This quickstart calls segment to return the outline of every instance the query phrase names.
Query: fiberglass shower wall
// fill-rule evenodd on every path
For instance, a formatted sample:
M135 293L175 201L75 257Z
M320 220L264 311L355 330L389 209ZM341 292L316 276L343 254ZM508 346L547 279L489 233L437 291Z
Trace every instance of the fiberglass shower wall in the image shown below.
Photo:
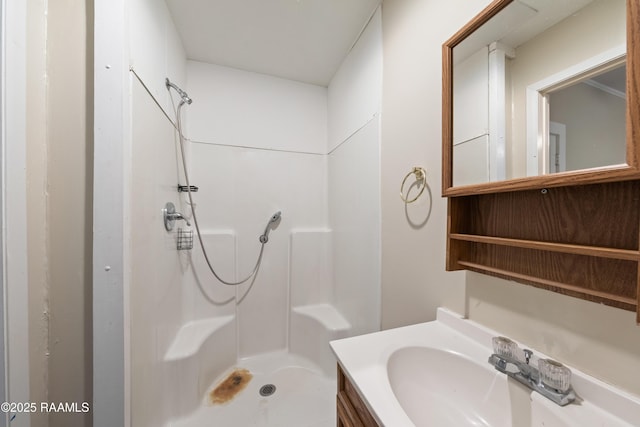
M380 244L379 127L382 79L381 14L379 9L337 71L328 88L200 62L188 61L188 90L195 102L189 107L187 135L191 142L192 182L201 187L197 207L202 228L209 240L220 242L212 259L236 254L236 279L250 272L259 250L258 238L268 217L275 211L282 210L282 222L272 233L264 252L263 264L253 286L243 285L236 289L239 357L301 347L294 342L297 317L290 312L297 307L326 304L336 309L351 325L350 334L369 332L380 328ZM229 308L204 307L197 290L192 304L203 309L191 311L196 319L223 312ZM214 289L223 286L207 279Z
M212 239L229 232L233 237L227 246L213 254L212 258L218 261L224 252L236 254L237 272L227 280L235 280L245 276L251 271L260 250L258 239L273 212L282 211L282 221L271 232L255 282L237 286L235 299L238 327L238 354L242 357L286 349L288 336L290 240L298 229L327 229L326 106L327 88L235 69L188 60L189 90L195 100L189 110L188 136L192 141L192 157L193 183L201 187L197 207L202 230ZM315 246L306 246L311 251L305 255L314 259L329 257L321 251L330 249L320 238ZM208 286L215 288L223 286L203 274ZM324 287L331 289L330 275L326 276ZM326 273L330 265L320 269Z
M356 335L380 330L381 321L381 211L380 192L380 135L383 61L382 40L382 11L380 5L357 41L333 77L328 89L328 162L330 226L333 231L332 265L333 269L334 304L352 326L350 334Z
M166 202L173 201L178 211L186 210L176 191L179 171L174 129L147 92L130 72L130 93L131 163L125 166L130 175L130 183L127 187L130 210L128 222L130 280L128 296L129 340L129 354L125 355L125 364L129 364L131 395L131 426L160 426L174 413L173 402L174 391L163 360L164 356L185 317L181 305L183 282L188 269L188 260L185 253L176 252L175 234L165 232L161 210ZM166 76L184 87L186 78L186 56L179 37L164 2L155 0L136 0L129 3L130 35L129 53L130 63L165 110L172 116L173 108L164 83Z

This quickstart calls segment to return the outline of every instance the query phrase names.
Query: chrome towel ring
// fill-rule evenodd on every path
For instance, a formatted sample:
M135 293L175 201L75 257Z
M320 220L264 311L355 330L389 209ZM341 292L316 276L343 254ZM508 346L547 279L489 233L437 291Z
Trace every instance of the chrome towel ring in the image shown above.
M426 177L426 172L424 168L420 167L414 167L404 178L401 185L400 194L401 199L407 204L415 202L422 194L427 186ZM417 195L412 199L407 199L408 195L405 197L404 192L404 187L407 180L412 174L415 175L416 183L417 181L419 186L422 180L422 187ZM409 186L410 191L411 186Z

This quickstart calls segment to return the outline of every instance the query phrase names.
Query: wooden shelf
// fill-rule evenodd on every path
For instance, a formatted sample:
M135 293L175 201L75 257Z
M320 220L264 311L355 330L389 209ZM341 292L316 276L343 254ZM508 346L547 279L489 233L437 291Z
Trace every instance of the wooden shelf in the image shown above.
M582 294L593 296L599 298L618 302L635 308L637 305L637 300L633 298L624 297L606 292L591 290L583 287L571 285L555 281L543 279L538 277L517 273L470 262L459 261L459 264L473 270L478 270L502 276L507 276L514 279L519 279L528 282L540 283L540 284Z
M507 238L477 235L457 233L452 233L449 237L454 240L491 244L540 250L589 256L636 261L640 261L640 251L636 250L631 250L593 246L569 244L557 243L529 240Z
M543 192L535 190L450 197L448 211L447 267L449 271L465 269L491 275L563 294L636 312L640 324L640 219L640 180L560 187Z

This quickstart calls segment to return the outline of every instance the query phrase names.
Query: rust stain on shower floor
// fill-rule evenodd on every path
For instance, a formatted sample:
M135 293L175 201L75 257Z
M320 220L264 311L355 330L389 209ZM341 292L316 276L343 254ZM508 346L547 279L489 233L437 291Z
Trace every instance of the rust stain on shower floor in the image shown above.
M247 386L253 376L250 371L243 369L237 369L232 372L219 384L209 393L210 400L212 404L220 404L225 403L231 400Z

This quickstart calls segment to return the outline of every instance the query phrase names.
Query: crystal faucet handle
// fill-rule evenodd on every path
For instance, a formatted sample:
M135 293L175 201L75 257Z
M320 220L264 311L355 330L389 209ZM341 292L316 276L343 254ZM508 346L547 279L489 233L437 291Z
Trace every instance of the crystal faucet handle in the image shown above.
M541 381L544 385L563 393L569 390L571 386L571 370L562 364L552 359L540 359L538 362L538 367Z
M493 350L495 354L499 356L513 359L517 359L517 357L519 350L518 344L508 338L502 336L492 337Z

